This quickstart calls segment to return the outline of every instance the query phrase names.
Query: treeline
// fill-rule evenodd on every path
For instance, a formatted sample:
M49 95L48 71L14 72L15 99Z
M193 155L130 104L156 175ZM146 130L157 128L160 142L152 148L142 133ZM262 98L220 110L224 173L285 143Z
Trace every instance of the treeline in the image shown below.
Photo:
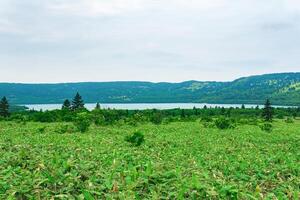
M191 102L195 103L226 104L263 104L266 99L270 98L275 105L285 105L300 106L300 95L299 91L300 85L300 73L281 73L279 74L269 74L258 76L253 76L241 78L230 82L214 82L188 81L180 83L168 83L164 82L160 83L142 82L128 81L130 82L101 82L46 84L22 84L0 83L0 92L2 96L11 97L10 101L15 104L54 104L61 103L62 98L70 98L79 91L84 97L87 102L95 102L99 101L103 103L187 103Z
M151 122L155 124L165 123L177 121L192 121L200 118L205 121L209 121L209 119L219 117L229 118L234 120L249 119L247 120L256 119L262 119L266 121L272 121L273 117L282 119L286 117L297 118L295 117L300 117L300 108L272 108L270 100L266 100L265 108L261 110L258 106L255 108L245 108L244 104L240 107L232 108L217 107L213 108L204 107L204 108L183 109L177 108L178 109L160 110L155 109L141 110L127 110L105 109L101 109L99 102L91 112L84 107L84 101L78 92L71 101L67 99L64 102L61 109L50 111L38 111L32 110L9 113L9 104L7 99L3 97L0 103L0 116L3 120L20 121L27 122L25 121L42 122L73 122L77 120L86 120L93 122L97 125L109 125L119 123L129 124L133 125L137 123L147 122Z

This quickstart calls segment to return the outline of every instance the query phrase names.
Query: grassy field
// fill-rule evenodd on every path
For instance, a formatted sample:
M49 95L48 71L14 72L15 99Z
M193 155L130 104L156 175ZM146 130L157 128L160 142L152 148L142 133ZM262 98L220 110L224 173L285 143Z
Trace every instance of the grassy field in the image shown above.
M270 133L262 131L258 126L250 125L238 125L235 129L221 130L214 128L206 128L199 122L178 122L165 125L159 125L145 124L134 127L130 126L114 126L100 127L92 126L87 133L59 133L62 124L56 123L28 123L0 122L0 199L127 199L300 199L300 121L290 124L277 120L273 124L275 129ZM138 147L133 146L123 139L136 131L141 131L145 136L145 143Z

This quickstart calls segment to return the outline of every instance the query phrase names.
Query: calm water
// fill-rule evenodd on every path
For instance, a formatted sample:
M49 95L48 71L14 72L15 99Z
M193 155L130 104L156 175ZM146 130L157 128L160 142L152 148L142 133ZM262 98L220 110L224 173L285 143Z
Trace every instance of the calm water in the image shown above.
M176 108L187 109L191 109L194 107L198 108L202 108L206 105L208 107L217 107L215 106L228 108L233 107L241 107L241 104L212 104L192 103L133 103L131 104L100 104L101 108L120 109L136 110L153 109L171 109ZM29 105L24 105L26 106L30 109L39 110L50 110L61 109L62 104L33 104ZM95 103L91 103L89 104L85 104L85 107L90 110L94 109L96 104ZM245 105L246 108L256 107L258 105L251 105L247 104L249 105ZM258 106L263 107L263 104ZM279 107L285 107L283 106L276 106Z

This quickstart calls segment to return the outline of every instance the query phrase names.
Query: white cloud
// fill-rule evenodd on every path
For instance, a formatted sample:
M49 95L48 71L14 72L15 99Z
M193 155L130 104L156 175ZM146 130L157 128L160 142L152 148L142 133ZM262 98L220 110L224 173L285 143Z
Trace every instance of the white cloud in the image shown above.
M139 9L143 7L143 1L141 0L62 0L64 1L49 2L48 0L48 8L53 11L63 14L67 14L85 16L93 16L93 17L101 15L115 15L135 10Z
M161 81L180 81L185 79L214 80L227 80L241 75L280 71L295 71L300 64L300 22L299 17L300 0L276 0L272 1L252 0L42 0L0 0L0 71L9 67L12 72L22 68L28 73L27 80L35 81L37 77L49 81L67 81L72 78L65 75L75 67L79 74L71 74L79 80L95 81L106 80L128 80L135 79ZM0 80L18 79L15 73L8 72L0 75ZM62 73L50 75L52 67L59 69ZM45 71L45 73L30 73L34 71ZM160 71L159 77L155 71ZM174 72L171 77L170 71Z
M300 11L300 1L298 0L283 0L283 4L288 10L292 11L296 11L296 12Z
M20 35L25 34L25 31L21 29L19 29L21 28L9 20L5 19L0 19L0 33L15 34Z
M226 4L226 0L210 0L208 1L202 0L143 0L63 0L59 1L47 1L47 7L51 10L57 13L64 14L95 17L98 16L107 15L109 16L123 14L128 12L137 11L141 11L144 9L162 9L167 10L172 8L181 9L196 9L200 11L222 6Z

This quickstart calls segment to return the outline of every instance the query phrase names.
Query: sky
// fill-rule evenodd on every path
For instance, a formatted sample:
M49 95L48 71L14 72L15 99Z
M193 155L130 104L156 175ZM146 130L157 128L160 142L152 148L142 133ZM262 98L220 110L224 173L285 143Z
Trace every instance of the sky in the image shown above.
M0 82L45 83L65 82L106 81L126 81L179 82L189 80L212 81L229 81L240 77L259 74L300 71L300 0L294 0L41 0L0 0Z

